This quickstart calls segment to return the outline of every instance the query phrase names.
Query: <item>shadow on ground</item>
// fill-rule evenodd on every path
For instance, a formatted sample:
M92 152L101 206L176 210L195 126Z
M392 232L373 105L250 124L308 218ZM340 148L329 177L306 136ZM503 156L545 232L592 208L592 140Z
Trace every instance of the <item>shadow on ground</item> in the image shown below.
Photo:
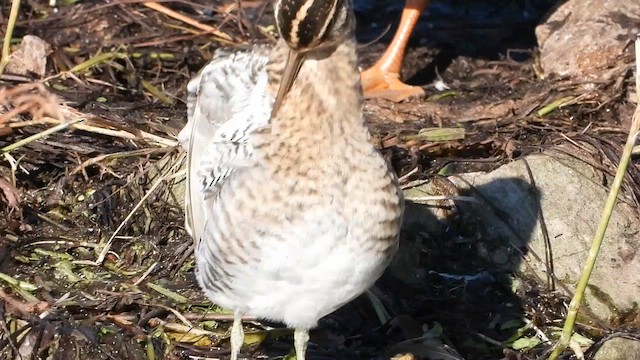
M536 47L535 28L551 10L557 6L558 0L529 0L525 1L491 0L476 1L460 0L435 0L430 2L412 35L409 49L402 76L411 84L425 86L438 79L458 57L479 58L486 60L510 59L520 62L532 59L532 49ZM382 39L362 52L361 58L365 64L372 64L390 41L397 25L404 1L386 0L369 1L365 0L356 0L355 4L358 17L358 40L365 45L376 40L382 35Z

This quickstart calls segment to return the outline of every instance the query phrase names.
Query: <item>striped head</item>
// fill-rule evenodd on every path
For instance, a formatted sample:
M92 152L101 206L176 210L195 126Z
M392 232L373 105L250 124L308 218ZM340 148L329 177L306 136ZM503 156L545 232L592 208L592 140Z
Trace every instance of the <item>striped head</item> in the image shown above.
M289 50L287 61L272 113L272 117L276 114L284 98L290 89L304 61L306 55L313 51L335 46L353 34L355 22L351 4L351 0L276 0L275 9L275 15L276 23L282 39L287 43Z

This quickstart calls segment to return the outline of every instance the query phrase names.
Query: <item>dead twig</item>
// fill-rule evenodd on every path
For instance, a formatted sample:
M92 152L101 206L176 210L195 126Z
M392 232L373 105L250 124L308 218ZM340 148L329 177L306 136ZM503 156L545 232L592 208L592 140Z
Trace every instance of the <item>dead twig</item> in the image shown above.
M5 127L5 124L15 117L26 112L30 113L33 119L38 119L47 115L53 117L62 119L64 117L61 111L58 98L49 92L42 83L35 82L21 85L11 88L0 88L0 105L13 108L0 116L0 128Z
M53 127L38 133L16 142L1 149L0 148L0 152L7 153L29 144L33 142L41 139L56 132L63 130L69 127L74 124L78 123L85 120L84 118L80 118L67 122L63 122Z
M162 147L172 147L177 145L177 140L166 138L143 131L137 131L137 134L124 130L116 130L102 126L90 120L81 123L76 123L69 125L75 129L97 134L129 140L142 140L159 145ZM37 120L10 123L3 126L0 125L0 130L4 127L15 128L43 124L66 124L62 120L48 117L45 117Z
M6 304L8 312L16 314L17 313L23 316L27 316L41 313L45 311L49 308L49 304L44 301L35 301L26 303L19 300L6 293L0 289L0 300Z
M199 22L189 17L174 11L156 2L144 2L143 5L149 8L162 13L177 20L181 21L192 26L211 34L227 42L233 42L233 39L227 34L221 31L216 28Z

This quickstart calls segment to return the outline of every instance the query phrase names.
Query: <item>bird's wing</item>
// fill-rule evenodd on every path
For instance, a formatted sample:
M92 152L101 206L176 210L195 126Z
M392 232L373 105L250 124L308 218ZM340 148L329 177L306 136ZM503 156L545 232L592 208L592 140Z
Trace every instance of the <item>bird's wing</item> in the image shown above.
M187 188L185 201L187 229L190 234L195 220L201 227L203 219L194 219L193 215L198 216L203 213L201 208L204 197L214 196L225 179L241 166L246 166L252 158L253 149L249 141L251 133L268 124L273 100L268 91L268 75L266 69L268 59L267 52L261 48L256 48L252 51L231 53L218 50L211 61L187 84L188 96L187 103L188 123L178 136L180 143L187 151Z

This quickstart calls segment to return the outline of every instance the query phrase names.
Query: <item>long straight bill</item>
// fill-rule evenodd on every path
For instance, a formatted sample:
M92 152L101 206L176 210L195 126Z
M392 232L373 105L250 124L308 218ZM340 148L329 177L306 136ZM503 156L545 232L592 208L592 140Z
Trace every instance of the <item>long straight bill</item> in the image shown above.
M290 90L299 73L301 67L304 62L304 55L297 51L290 48L288 55L287 60L281 81L272 111L271 116L273 118L279 110L285 97Z

